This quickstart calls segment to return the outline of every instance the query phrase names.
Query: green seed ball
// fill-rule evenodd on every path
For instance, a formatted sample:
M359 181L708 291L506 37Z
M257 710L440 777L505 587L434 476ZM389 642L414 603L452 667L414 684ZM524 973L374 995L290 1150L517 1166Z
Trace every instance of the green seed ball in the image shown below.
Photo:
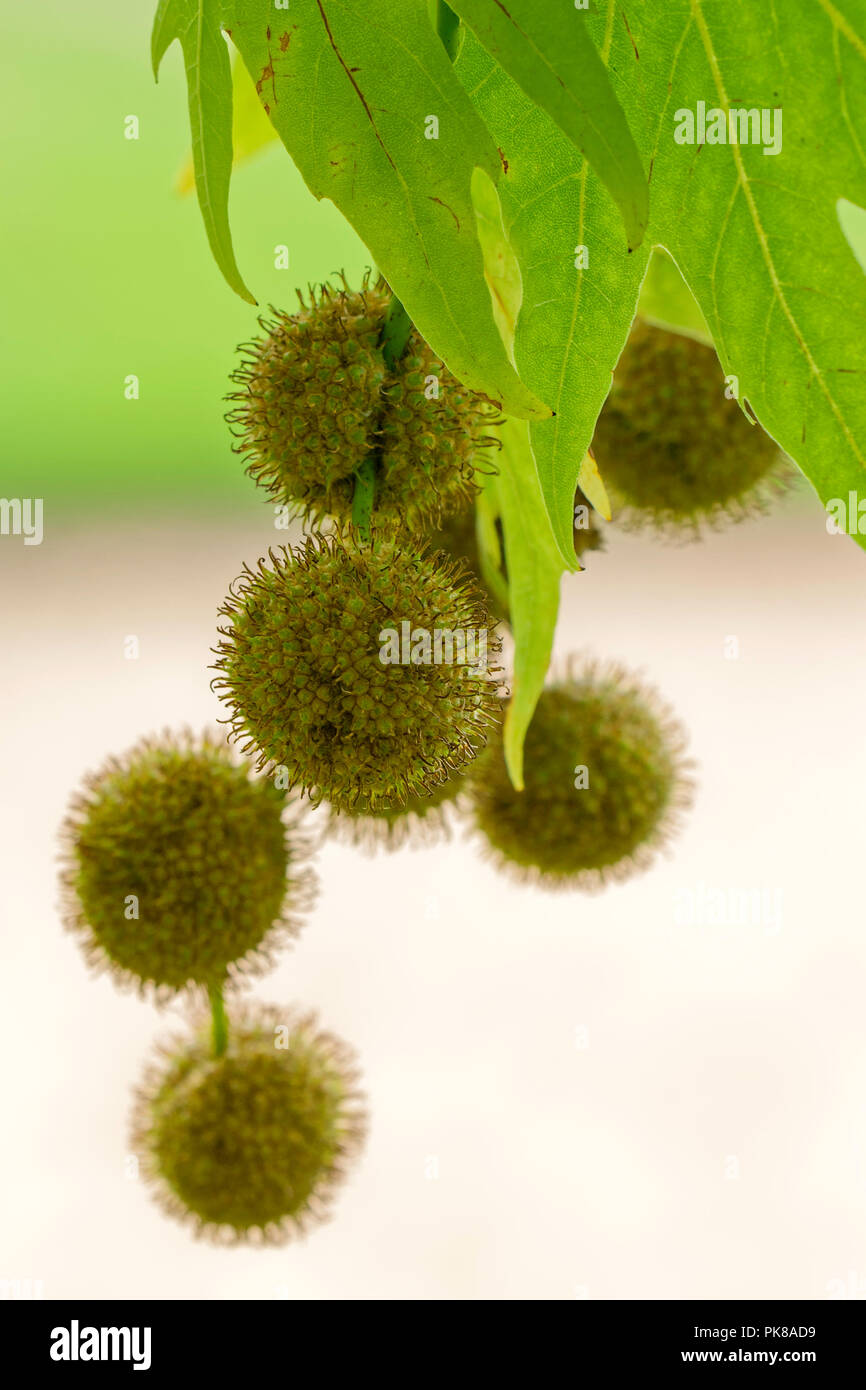
M214 1057L208 1029L202 1025L196 1035L162 1049L159 1065L151 1069L137 1095L133 1119L133 1149L141 1157L144 1176L152 1183L158 1202L168 1214L193 1226L195 1233L217 1242L281 1243L325 1216L336 1188L365 1137L366 1120L356 1085L354 1054L342 1042L317 1030L315 1019L269 1008L231 1018L226 1052Z
M298 504L315 523L328 516L344 522L351 518L356 471L369 456L375 460L377 525L381 531L422 534L442 516L465 506L477 492L476 473L490 468L490 451L497 441L484 431L498 419L496 410L483 398L465 390L415 331L398 361L389 369L380 346L391 296L382 280L358 291L324 285L294 316L274 309L272 321L259 320L263 335L243 347L244 359L231 378L237 389L228 398L234 405L227 418L237 438L237 451L246 457L248 473L281 505Z
M690 802L691 784L683 758L684 734L658 700L618 667L602 671L591 665L543 691L526 738L524 764L525 790L516 792L508 776L501 737L486 749L473 768L470 785L476 824L491 850L496 863L543 887L594 889L646 867L676 825L679 811Z
M499 711L497 668L490 664L500 648L481 595L446 557L409 552L383 540L368 548L344 536L313 537L302 547L280 550L240 577L221 611L232 626L221 628L215 688L232 708L232 736L257 755L259 767L274 763L285 786L302 788L314 802L325 799L337 808L368 812L429 791L475 757Z
M433 786L429 794L409 794L402 805L395 795L391 805L363 813L351 809L340 811L330 809L327 830L331 837L372 853L379 850L394 851L407 846L414 847L429 846L450 839L451 822L462 806L466 774L461 772Z
M286 793L239 763L220 736L205 734L199 739L185 733L143 740L120 759L111 758L73 801L64 829L66 923L80 938L87 958L97 969L108 968L119 981L166 996L189 985L205 986L220 982L228 971L244 973L268 965L273 949L298 931L293 911L309 905L313 878L302 862L307 849L296 825L285 824Z
M376 510L380 523L397 529L403 526L413 534L425 534L447 517L467 510L478 492L478 473L494 470L492 450L496 447L496 434L485 433L498 419L496 410L482 398L466 390L416 332L412 333L406 351L390 373L386 407L381 417Z
M694 339L637 321L615 372L612 390L596 426L593 449L602 476L619 513L618 520L629 529L653 528L674 538L697 539L704 528L740 520L764 510L772 496L785 488L787 470L777 445L758 425L750 425L736 400L726 398L724 378L714 349Z
M249 474L280 504L298 502L316 517L345 510L347 497L351 505L352 475L375 446L387 369L378 344L388 294L366 284L361 291L336 290L326 285L293 315L272 308L273 320L259 320L264 335L243 346L244 359L231 378L238 389L228 397L235 404L227 418L238 440L237 450L247 457Z

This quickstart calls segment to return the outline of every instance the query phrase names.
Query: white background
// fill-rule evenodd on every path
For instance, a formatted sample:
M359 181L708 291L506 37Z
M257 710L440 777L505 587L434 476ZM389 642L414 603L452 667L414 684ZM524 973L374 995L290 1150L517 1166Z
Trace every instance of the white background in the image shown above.
M321 898L298 943L253 993L277 1004L296 999L360 1050L373 1121L368 1146L328 1225L284 1250L214 1249L168 1221L126 1171L129 1095L156 1038L176 1022L89 972L57 918L56 830L81 774L160 726L209 723L219 712L205 673L220 599L239 566L282 538L256 501L237 519L78 523L47 516L42 547L2 538L2 952L0 1030L4 1074L0 1278L41 1279L46 1297L457 1299L823 1297L866 1290L866 1082L864 885L864 556L848 539L826 535L819 504L800 498L769 518L681 550L620 536L566 584L556 652L587 651L643 669L688 726L700 784L696 804L669 860L601 896L541 894L501 879L467 842L372 859L335 844L320 853ZM782 892L782 925L678 925L675 894L697 888ZM140 659L124 660L123 639L139 636ZM739 638L739 660L724 658L728 636Z

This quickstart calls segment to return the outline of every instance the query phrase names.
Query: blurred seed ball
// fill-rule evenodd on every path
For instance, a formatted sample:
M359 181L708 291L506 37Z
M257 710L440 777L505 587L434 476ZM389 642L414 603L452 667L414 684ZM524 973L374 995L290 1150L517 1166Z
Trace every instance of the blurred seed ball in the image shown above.
M165 1213L193 1226L195 1234L222 1243L280 1244L326 1216L333 1195L365 1139L366 1122L353 1051L329 1034L318 1031L315 1018L262 1007L231 1016L226 1052L214 1057L208 1025L203 1019L195 1035L162 1046L158 1063L150 1068L136 1096L132 1129L133 1150L141 1156L143 1172Z
M439 527L430 537L430 546L464 562L485 595L492 615L499 621L509 622L508 591L508 576L505 552L505 537L500 519L495 522L500 558L500 565L495 584L484 574L477 534L475 506L469 506L451 516L444 518ZM599 527L594 510L579 489L575 493L574 514L574 544L576 557L580 560L590 551L604 549L604 537Z
M144 739L120 758L111 757L74 798L63 830L66 925L80 937L87 960L98 969L108 968L118 981L165 997L189 985L220 983L227 973L254 973L270 963L273 950L298 932L295 913L309 908L315 879L303 862L309 851L296 819L286 823L287 793L239 762L220 736L164 733L161 737Z
M473 767L470 782L475 821L499 865L547 888L598 889L611 879L621 880L646 867L677 826L681 811L691 803L692 784L684 758L685 734L658 697L620 667L599 668L589 663L543 691L526 738L524 766L525 791L515 791L507 773L501 737L491 743Z
M718 358L711 347L682 335L637 320L615 372L611 393L596 426L593 451L618 512L617 520L628 529L653 528L676 539L697 540L703 528L737 521L764 511L772 497L785 489L788 469L777 445L758 425L750 425L736 399L728 399Z
M491 615L498 621L508 621L507 578L503 565L500 575L501 582L496 589L492 583L488 583L483 573L476 526L476 512L474 506L467 506L452 515L442 518L440 525L430 536L431 549L443 552L453 559L462 562L471 574L474 582L484 594ZM496 524L500 549L500 554L504 554L504 540L501 525L497 520Z
M414 848L431 846L450 839L452 819L461 812L465 789L465 772L460 772L433 786L429 793L410 794L402 805L396 797L389 806L364 813L351 810L336 811L331 807L326 831L331 837L371 853L381 850L394 851L408 846Z
M580 489L576 487L573 512L574 520L574 547L577 558L582 562L584 556L590 552L603 550L605 546L605 537L597 519L597 513Z
M341 811L372 812L413 795L426 794L473 758L499 714L497 655L500 645L482 597L461 568L443 556L406 550L385 539L367 547L345 535L309 537L305 545L273 552L253 571L246 567L220 611L231 623L220 630L214 687L231 708L231 737L257 756L258 767L272 762L282 768L286 785L303 789L315 803L325 799Z
M259 320L263 335L240 348L245 357L230 378L238 389L227 398L234 404L227 418L238 442L235 449L247 458L247 471L280 505L299 503L316 523L326 517L350 520L354 494L354 473L371 454L376 460L376 509L379 528L419 533L467 503L477 492L476 470L487 470L496 438L484 431L499 418L490 402L464 389L414 330L404 353L390 371L380 347L390 296L386 284L365 282L359 291L324 285L293 315L273 309L273 320Z

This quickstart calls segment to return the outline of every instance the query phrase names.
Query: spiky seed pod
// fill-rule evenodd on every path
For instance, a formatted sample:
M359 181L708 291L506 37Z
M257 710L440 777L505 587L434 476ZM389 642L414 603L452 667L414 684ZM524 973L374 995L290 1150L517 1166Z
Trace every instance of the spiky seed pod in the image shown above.
M388 295L365 282L361 292L323 286L318 296L312 291L308 305L298 291L301 309L294 316L272 308L273 320L258 320L264 336L240 348L246 357L230 378L239 389L227 398L236 403L226 419L240 440L238 451L247 456L249 474L280 503L300 502L317 519L330 512L343 513L351 502L353 488L352 475L375 447L386 369L378 343Z
M259 321L264 335L241 347L245 358L230 378L238 389L228 397L234 406L227 417L250 475L280 504L299 503L315 523L328 515L344 522L351 517L356 471L369 455L376 460L376 520L381 531L423 533L443 515L459 509L477 492L476 472L489 470L496 437L485 432L499 416L485 399L464 389L416 332L393 369L389 371L380 346L390 295L384 282L364 283L360 292L323 285L294 316L273 309L274 319Z
M341 1041L317 1029L315 1016L261 1007L231 1016L226 1052L214 1057L208 1029L203 1019L194 1034L161 1047L158 1062L149 1069L136 1096L132 1127L132 1148L140 1157L144 1175L165 1213L192 1226L195 1234L219 1243L281 1244L325 1217L335 1191L364 1140L367 1119L357 1085L354 1053Z
M726 398L720 365L713 349L693 339L638 320L615 371L612 390L596 426L593 450L615 506L616 520L628 529L653 528L673 539L699 539L702 529L736 521L765 510L772 497L786 488L789 470L775 442L757 425L750 425L736 400Z
M303 788L314 802L327 799L334 807L366 813L430 791L473 758L499 711L497 670L491 663L500 646L480 593L469 583L463 570L443 556L408 552L384 540L371 549L343 536L316 537L297 548L270 552L270 561L260 560L257 572L245 567L220 612L232 623L220 630L214 687L232 708L231 734L259 763L281 766L286 786Z
M417 333L413 331L405 353L397 362L383 391L386 403L381 418L376 509L379 520L397 526L403 523L411 533L425 533L444 518L467 509L478 492L477 473L495 471L491 450L498 446L495 434L484 433L498 418L496 411L482 398L465 389Z
M286 818L287 794L267 779L255 777L232 753L220 735L165 732L159 737L144 739L121 758L110 758L74 798L62 831L64 866L62 877L66 925L78 935L88 961L97 969L109 969L120 984L134 985L162 1000L185 987L217 984L225 977L253 973L269 965L274 950L298 932L296 913L309 907L316 879L303 863L310 850L295 818Z
M620 880L649 865L657 848L665 843L691 799L692 785L684 755L684 732L657 698L620 667L599 668L589 663L543 691L526 738L524 767L525 791L515 791L507 773L501 737L489 745L473 767L469 781L475 821L499 865L546 888L598 889L610 878Z
M406 846L416 847L429 846L450 838L451 818L460 811L464 799L465 773L459 773L433 787L429 795L410 795L402 806L396 798L391 805L374 812L360 813L344 810L340 812L330 809L326 832L332 837L373 854L380 850L395 851Z

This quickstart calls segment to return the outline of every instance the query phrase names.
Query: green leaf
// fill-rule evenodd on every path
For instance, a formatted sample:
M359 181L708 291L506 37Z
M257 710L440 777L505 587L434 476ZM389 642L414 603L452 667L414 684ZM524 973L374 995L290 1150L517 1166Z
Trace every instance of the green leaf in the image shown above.
M638 310L641 317L661 327L675 331L710 345L712 341L705 319L673 260L659 247L653 251L639 297Z
M523 788L523 748L525 736L547 675L557 618L561 578L564 568L541 490L526 422L509 419L500 428L502 447L497 458L497 473L486 478L477 505L477 537L482 573L486 583L508 610L515 645L513 688L504 730L504 747L509 776L518 790ZM516 256L505 235L498 198L492 184L479 171L473 184L473 196L488 281L493 289L498 324L510 351L521 306L521 281ZM495 520L500 520L504 538L504 557L500 552ZM507 588L503 594L503 567L507 572Z
M573 6L528 0L508 0L507 6L499 0L450 0L453 9L465 20L488 51L538 106L547 112L601 177L622 213L631 250L640 244L646 231L649 208L649 190L640 157L626 119L586 25L586 12Z
M498 474L486 480L485 489L493 492L505 535L505 560L509 578L509 611L515 646L512 694L505 722L504 743L506 762L513 785L520 791L523 787L523 748L525 736L545 681L551 654L557 617L563 564L553 538L532 455L528 423L510 418L502 427L503 446L498 459Z
M866 463L866 369L863 346L866 321L866 280L839 221L842 215L851 237L852 215L839 202L866 206L866 19L861 0L788 0L767 10L747 0L628 0L627 16L610 0L605 13L586 20L650 173L653 192L648 239L631 258L621 255L612 226L613 204L593 171L477 43L465 43L458 67L475 104L509 159L509 175L500 185L505 225L522 267L524 299L514 342L515 362L527 386L552 404L556 418L532 425L531 436L544 495L564 559L571 544L572 488L636 306L650 243L669 251L707 323L726 376L738 378L740 399L806 474L824 502L864 491ZM681 111L697 112L697 104L783 112L783 148L773 156L754 143L678 143L674 136ZM573 243L587 246L589 264L575 273L569 254Z
M840 226L861 268L866 272L866 210L857 206L846 199L840 199L837 204L837 210Z
M573 513L576 488L598 414L610 388L612 372L629 332L650 249L644 245L630 255L621 241L619 212L602 183L548 115L539 110L471 35L467 35L456 69L486 123L506 154L510 168L498 187L505 231L520 263L523 300L514 335L514 359L523 380L554 408L555 419L532 424L531 439L539 479L564 566L577 570L573 538Z
M766 10L746 0L677 0L662 9L646 0L635 0L628 15L632 34L641 51L641 83L619 92L634 127L640 122L653 160L653 237L672 253L707 320L725 375L738 377L739 393L766 430L799 465L825 502L863 489L866 482L866 281L839 226L837 200L866 204L866 15L861 0L791 0ZM693 111L698 142L697 102L722 111L729 132L731 108L767 111L767 139L745 143L676 143L674 130L688 133L682 112ZM779 153L766 155L777 129L782 141Z
M515 416L545 418L550 410L520 382L496 329L470 196L473 171L477 166L497 180L502 169L497 149L454 74L443 45L428 22L425 0L402 0L399 5L382 5L379 0L293 0L290 11L275 11L271 0L232 0L230 34L250 72L269 117L313 194L333 200L356 230L421 333L459 379Z
M239 295L250 303L256 302L241 276L235 259L228 219L228 202L232 163L232 89L229 56L221 28L225 6L205 0L161 0L156 14L152 36L152 60L155 78L167 48L176 39L180 39L187 79L195 184L211 250L226 280Z
M231 66L233 107L232 125L233 169L279 139L277 133L265 113L251 78L240 56L236 53ZM191 152L189 158L184 165L177 180L177 191L184 195L194 192L195 176Z
M495 496L495 484L480 493L476 499L475 517L476 521L476 541L480 574L485 586L497 601L503 613L508 613L508 584L504 571L504 558L496 523L499 519L498 502Z

